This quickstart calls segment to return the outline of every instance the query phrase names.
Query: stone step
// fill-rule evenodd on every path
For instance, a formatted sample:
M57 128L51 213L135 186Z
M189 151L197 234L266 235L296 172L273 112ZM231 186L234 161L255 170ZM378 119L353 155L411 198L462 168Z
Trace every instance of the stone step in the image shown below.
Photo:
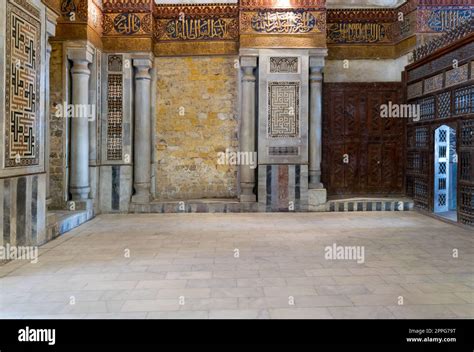
M251 203L244 202L240 203L238 199L192 199L188 200L164 201L154 201L148 204L131 203L129 210L132 213L225 213L248 212L256 212L258 207L256 202Z
M48 238L52 239L71 230L76 227L90 220L93 216L93 210L80 210L74 211L56 210L53 211L48 211L47 218L48 234Z
M400 197L402 198L354 198L333 200L329 200L326 205L328 212L340 212L363 211L409 211L413 209L414 203L412 199Z

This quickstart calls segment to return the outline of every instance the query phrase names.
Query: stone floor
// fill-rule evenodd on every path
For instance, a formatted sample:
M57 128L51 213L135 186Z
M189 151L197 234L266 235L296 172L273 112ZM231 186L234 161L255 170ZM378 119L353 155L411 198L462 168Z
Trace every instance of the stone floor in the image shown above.
M415 212L370 212L366 213L324 213L190 214L102 215L42 247L38 264L16 260L0 267L0 318L330 318L474 318L474 232L430 218ZM364 247L364 263L359 264L354 260L325 260L325 247L334 245ZM458 258L453 257L453 249L458 249Z

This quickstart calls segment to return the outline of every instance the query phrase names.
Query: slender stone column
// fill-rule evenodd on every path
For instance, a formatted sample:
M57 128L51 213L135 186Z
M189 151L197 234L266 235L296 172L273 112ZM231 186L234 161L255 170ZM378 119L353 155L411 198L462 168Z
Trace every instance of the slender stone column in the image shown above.
M322 72L321 74L322 68L320 65L316 66L315 64L319 64L319 60L314 60L310 57L310 110L309 133L309 188L324 188L321 182L322 140Z
M50 123L51 116L50 109L50 66L52 47L49 41L50 38L55 36L55 32L57 23L56 21L58 17L56 13L47 7L46 8L46 19L47 17L46 26L46 57L44 66L45 68L45 124L45 169L47 174L46 179L46 203L48 206L51 202L50 185L50 152L51 148Z
M89 174L89 130L87 113L85 116L75 116L71 117L71 154L70 177L70 190L73 200L85 200L89 198L90 187ZM93 60L93 55L89 48L71 49L69 53L69 58L74 63L71 69L72 83L72 103L74 107L80 106L87 107L89 103L89 85L90 71L88 66ZM74 109L77 111L88 111L88 109Z
M257 57L243 56L240 61L243 72L242 81L241 119L240 130L240 151L252 153L256 152L255 139L255 103L256 89L255 91L256 78L254 74L254 70L257 66ZM248 165L240 165L240 186L241 190L240 197L240 202L256 202L256 196L253 191L255 184L255 170Z
M46 203L49 204L51 203L50 187L50 139L51 139L50 132L50 74L50 61L51 57L52 47L48 40L47 38L46 51L45 74L45 132L45 167L47 175L46 182Z
M152 60L148 59L134 59L133 64L136 69L135 78L135 86L134 109L135 118L134 135L134 185L135 193L132 198L132 201L138 203L146 203L150 202L151 170L151 112L150 106L151 102L151 76L149 71L152 66Z

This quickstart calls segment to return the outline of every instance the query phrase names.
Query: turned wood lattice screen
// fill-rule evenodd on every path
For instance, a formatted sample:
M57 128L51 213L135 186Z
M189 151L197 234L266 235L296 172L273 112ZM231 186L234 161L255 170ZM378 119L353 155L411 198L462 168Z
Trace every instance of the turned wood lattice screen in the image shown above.
M434 148L435 130L442 125L447 125L456 131L457 191L457 209L458 221L465 224L474 226L474 32L462 38L439 49L408 66L404 74L405 92L406 101L410 104L418 104L420 108L420 120L408 122L407 129L406 191L408 195L414 198L415 206L433 212L435 203L434 178Z

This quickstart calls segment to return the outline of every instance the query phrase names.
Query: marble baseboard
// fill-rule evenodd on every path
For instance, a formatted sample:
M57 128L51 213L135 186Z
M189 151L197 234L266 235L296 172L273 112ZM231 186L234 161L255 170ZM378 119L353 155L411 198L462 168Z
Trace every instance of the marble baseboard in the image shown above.
M401 199L350 199L329 201L326 205L326 211L333 212L349 212L372 211L408 211L413 210L414 204L412 200L399 198Z
M299 212L308 210L308 165L259 165L258 170L258 197L259 211L264 212Z
M13 246L34 246L43 244L49 240L46 235L46 174L34 174L10 178L0 179L0 245L4 245L9 244Z

